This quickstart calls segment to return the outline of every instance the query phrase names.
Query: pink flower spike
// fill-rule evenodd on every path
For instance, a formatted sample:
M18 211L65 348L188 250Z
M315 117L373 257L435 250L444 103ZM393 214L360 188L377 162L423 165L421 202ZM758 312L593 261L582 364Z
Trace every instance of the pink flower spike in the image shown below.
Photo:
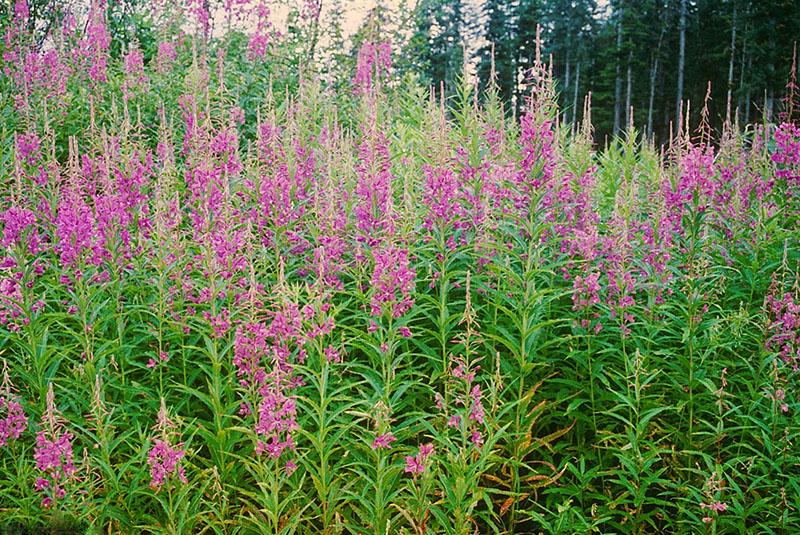
M425 469L423 464L418 461L417 457L411 456L405 456L406 463L405 472L412 474L419 474L423 473Z
M372 450L383 449L391 449L391 443L397 440L391 433L386 433L381 435L376 436L371 446Z

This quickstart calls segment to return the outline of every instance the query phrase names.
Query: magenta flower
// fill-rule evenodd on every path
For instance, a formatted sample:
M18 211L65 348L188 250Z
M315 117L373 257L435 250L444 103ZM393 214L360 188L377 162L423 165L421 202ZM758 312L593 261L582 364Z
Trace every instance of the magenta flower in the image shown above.
M429 457L433 455L434 451L433 443L428 444L424 444L420 446L418 454L415 456L406 456L405 460L406 462L405 472L415 475L425 473Z
M35 489L45 494L42 503L42 507L49 507L67 494L64 486L69 483L77 471L73 461L72 434L64 430L59 420L58 412L55 406L52 382L48 388L46 410L42 418L42 430L37 433L36 442L34 449L34 458L36 462L36 468L42 473L35 483Z
M474 384L470 394L471 403L470 416L470 420L482 425L484 422L485 411L481 401L482 395L480 385Z
M261 356L267 352L267 328L259 323L247 323L237 329L234 339L234 352L233 363L236 368L236 372L242 386L246 387L254 384L260 386L266 380L266 373L261 364Z
M147 83L147 79L144 68L144 57L142 51L136 46L132 46L128 51L123 60L124 64L125 78L122 85L122 91L123 99L126 103L132 95L132 91L139 89L143 89Z
M776 148L775 152L772 156L772 161L777 164L776 177L796 186L800 186L800 127L789 123L783 123L776 129L774 137Z
M476 429L474 429L471 434L470 438L471 442L475 445L476 448L481 448L483 445L483 438L480 432Z
M478 448L482 447L483 441L480 429L485 423L485 411L482 401L482 391L480 385L475 382L477 372L481 368L476 364L477 360L472 363L468 363L458 356L454 356L453 360L456 365L450 372L451 389L455 394L453 398L453 413L448 412L451 410L441 394L437 393L435 399L437 408L443 412L443 416L447 419L447 427L460 430L468 434L469 440Z
M269 45L277 33L270 20L271 11L266 0L259 0L250 11L255 14L256 22L255 30L251 35L248 44L248 58L252 61L264 58L268 50Z
M448 427L455 428L456 428L460 425L461 421L461 416L458 414L452 414L448 420Z
M184 469L179 462L186 455L186 451L182 448L183 443L172 444L171 437L176 434L176 425L169 419L165 402L162 397L155 430L158 436L153 439L153 444L148 452L147 461L150 468L151 478L150 487L158 493L171 478L175 477L183 483L187 482Z
M79 50L76 51L80 59L84 63L91 81L96 84L107 83L107 69L108 53L111 42L111 37L105 22L105 2L101 0L94 0L91 4L88 23L85 36L79 43Z
M186 483L187 481L184 468L180 465L180 461L185 455L185 450L181 449L182 443L175 446L170 445L167 441L160 439L155 439L153 445L148 453L148 464L150 467L151 478L150 487L156 491L160 490L171 476L176 475L181 482Z
M369 246L375 247L394 232L393 196L392 189L393 175L391 171L391 161L388 142L385 135L374 123L372 118L373 123L364 129L364 138L359 147L359 163L357 167L358 179L355 190L356 196L356 203L353 209L356 219L356 226L359 232L357 239Z
M423 201L427 208L427 214L423 222L423 227L430 232L437 230L444 231L453 226L453 231L464 226L461 220L466 214L460 203L461 192L458 178L453 171L447 168L426 166L424 170L425 176L425 190ZM456 242L451 240L449 249L455 248Z
M9 441L18 439L27 428L27 418L21 405L16 397L12 393L13 388L4 361L4 366L2 384L0 384L0 447L7 445Z
M38 252L41 239L35 229L37 221L35 214L30 210L16 206L11 206L4 213L0 214L0 222L3 226L2 240L0 238L0 246L5 248L19 245L23 245L28 253L35 254Z
M383 449L391 449L391 443L397 440L391 433L387 433L376 436L371 446L372 450Z
M5 446L9 441L18 439L27 428L27 418L24 413L22 406L17 402L11 399L0 397L0 414L6 413L4 417L0 418L0 447Z
M255 449L256 454L266 453L273 459L279 458L285 450L294 450L295 447L292 434L299 427L296 421L296 406L294 396L288 395L286 389L279 384L268 384L262 390L262 398L258 413L258 418L255 428L256 433L260 436Z
M178 43L171 41L164 41L159 43L156 62L158 71L162 73L168 72L172 67L177 58L178 53L177 48Z
M424 473L425 469L424 464L419 461L418 457L410 456L405 456L406 463L405 472L413 474L420 474Z
M392 67L391 50L391 41L380 42L364 41L359 51L357 61L356 72L353 82L356 94L365 94L370 92L381 78L388 75Z
M410 266L409 254L408 250L389 246L374 252L375 263L371 282L372 286L371 311L372 316L380 316L385 312L389 312L394 318L398 318L407 312L413 303L413 294L415 282L415 272Z
M296 463L292 460L288 460L285 464L285 473L287 477L291 476L296 470L298 468Z
M329 344L324 351L324 355L327 361L333 363L337 363L337 364L342 362L342 358L341 354L334 346Z

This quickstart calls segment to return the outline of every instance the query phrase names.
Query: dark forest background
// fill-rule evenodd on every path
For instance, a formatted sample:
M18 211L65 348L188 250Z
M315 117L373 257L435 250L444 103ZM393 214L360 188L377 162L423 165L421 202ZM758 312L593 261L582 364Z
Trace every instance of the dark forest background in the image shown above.
M416 10L416 33L412 41L416 67L430 85L453 92L463 59L461 43L479 40L483 43L474 54L480 82L484 88L489 82L494 62L495 81L508 107L519 106L522 74L533 62L537 25L541 26L543 53L550 59L559 91L563 122L580 122L585 95L592 94L592 119L598 139L620 132L632 121L638 130L660 141L668 137L671 123L676 123L681 102L690 102L690 124L697 124L710 85L708 107L711 126L718 129L727 117L729 100L732 120L738 119L742 124L775 119L780 112L792 64L793 45L800 35L800 2L793 0L617 0L602 3L594 0L486 0L472 13L461 0L421 0Z
M591 93L592 120L598 142L625 131L629 124L658 143L667 139L680 114L681 103L689 103L689 124L698 125L703 104L707 102L711 127L718 131L727 117L743 124L776 120L781 112L792 65L793 48L800 33L800 0L401 0L399 5L378 0L352 36L345 32L354 0L275 0L289 11L287 32L270 72L290 77L314 64L331 84L347 84L362 40L391 37L396 52L395 69L397 77L414 76L438 95L454 96L465 64L484 91L493 79L509 114L519 113L526 74L535 58L537 31L540 27L541 53L551 64L559 95L562 122L577 123L582 120L584 99ZM144 0L109 0L106 11L116 55L134 38L150 57L159 39L153 23L148 17L150 3ZM48 32L54 27L62 1L28 0L32 23L45 47ZM307 19L293 27L293 15L309 2L316 4L322 14L310 23L317 26L309 31ZM0 2L0 18L9 17L14 2ZM320 44L310 49L303 40L311 31ZM226 0L199 0L212 8Z

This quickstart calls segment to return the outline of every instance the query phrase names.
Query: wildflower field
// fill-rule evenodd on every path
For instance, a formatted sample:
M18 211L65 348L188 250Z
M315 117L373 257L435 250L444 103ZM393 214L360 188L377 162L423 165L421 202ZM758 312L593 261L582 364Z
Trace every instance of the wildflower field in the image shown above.
M526 100L519 117L505 113L495 90L477 91L465 77L452 99L437 99L411 77L394 77L391 45L378 38L364 41L345 85L262 59L267 34L204 39L182 31L164 32L148 58L134 42L117 55L101 9L91 9L84 28L65 22L53 45L35 48L23 1L4 32L0 104L0 533L776 533L800 533L800 280L800 130L787 112L777 124L677 127L672 142L658 147L632 130L604 146L592 140L591 99L586 98L581 126L560 125L555 86L542 57L528 73Z

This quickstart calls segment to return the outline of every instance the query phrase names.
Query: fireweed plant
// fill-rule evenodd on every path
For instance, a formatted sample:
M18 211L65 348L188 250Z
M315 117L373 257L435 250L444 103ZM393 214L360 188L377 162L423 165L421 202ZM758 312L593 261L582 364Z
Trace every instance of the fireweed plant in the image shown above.
M800 130L791 120L741 129L730 123L714 140L706 128L682 128L669 147L655 148L632 130L599 153L591 142L591 99L586 99L583 126L571 131L559 124L552 78L540 58L528 74L525 106L517 121L507 118L494 88L479 96L466 79L451 100L442 101L394 72L391 41L365 39L348 80L332 84L311 72L287 71L282 53L308 54L319 4L307 1L296 14L298 35L284 36L269 24L268 2L230 2L226 36L213 38L205 2L187 1L182 13L162 2L152 3L158 42L126 45L115 56L103 1L94 1L81 21L64 12L50 44L36 49L25 1L18 1L2 40L0 184L0 530L59 528L103 532L328 533L795 533L800 531L800 371ZM249 19L252 36L235 29Z

